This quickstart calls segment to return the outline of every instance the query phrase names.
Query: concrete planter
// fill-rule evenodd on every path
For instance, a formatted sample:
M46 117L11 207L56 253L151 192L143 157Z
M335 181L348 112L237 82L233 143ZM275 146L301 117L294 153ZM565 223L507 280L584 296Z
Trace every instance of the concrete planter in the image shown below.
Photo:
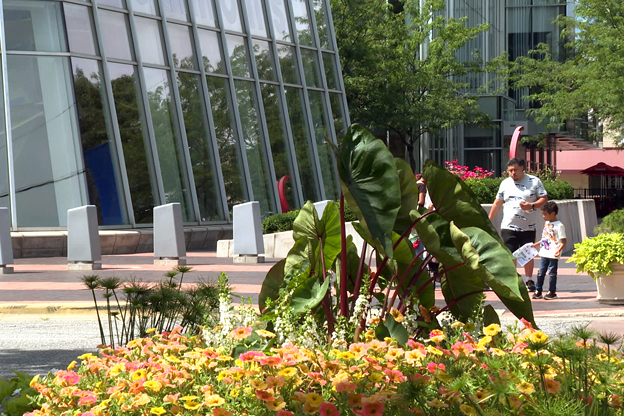
M624 264L612 263L613 273L608 276L601 275L596 281L597 291L598 293L597 298L599 302L610 304L619 304L624 305Z

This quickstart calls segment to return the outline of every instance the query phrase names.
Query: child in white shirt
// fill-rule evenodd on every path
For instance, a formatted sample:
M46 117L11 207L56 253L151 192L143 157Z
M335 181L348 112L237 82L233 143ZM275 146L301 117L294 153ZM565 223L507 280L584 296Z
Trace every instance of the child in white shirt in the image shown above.
M537 277L537 283L535 287L535 292L532 298L537 300L542 298L542 290L547 270L550 276L549 283L549 288L548 292L543 298L548 300L557 298L556 290L558 261L561 255L562 250L566 243L566 239L565 228L562 222L557 220L558 208L557 204L552 201L548 201L541 207L542 215L545 221L543 230L541 240L533 245L534 248L540 247L539 255L541 256L540 267Z

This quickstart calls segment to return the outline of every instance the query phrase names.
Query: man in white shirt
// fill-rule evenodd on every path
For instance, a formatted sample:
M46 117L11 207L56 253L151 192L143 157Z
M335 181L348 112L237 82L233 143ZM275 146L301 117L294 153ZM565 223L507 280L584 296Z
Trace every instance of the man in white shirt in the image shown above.
M511 158L507 164L507 170L509 177L503 180L500 186L495 200L492 205L489 215L490 220L496 217L501 208L503 209L503 218L501 224L501 236L505 244L512 253L525 244L535 242L536 232L536 224L539 218L541 208L548 200L547 193L540 179L524 172L525 164L524 160L517 158ZM535 289L535 284L532 279L534 264L532 260L524 265L526 286L532 293Z

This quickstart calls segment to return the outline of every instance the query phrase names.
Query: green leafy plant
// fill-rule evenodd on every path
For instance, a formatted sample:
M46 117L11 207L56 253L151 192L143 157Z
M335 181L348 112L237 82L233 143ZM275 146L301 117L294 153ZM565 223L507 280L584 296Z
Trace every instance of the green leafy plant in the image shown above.
M574 199L574 189L570 183L566 181L560 180L553 180L547 179L542 181L548 194L549 200L557 200Z
M299 210L294 210L286 213L278 214L270 216L266 218L262 221L262 230L264 234L288 231L292 230L292 225L294 221L299 213Z
M577 266L577 273L582 272L587 272L595 281L602 275L610 275L613 271L611 263L617 263L624 264L624 234L620 233L604 233L591 238L587 238L574 246L574 253L567 262L574 262Z
M0 414L8 416L20 416L39 407L33 405L30 397L36 395L37 391L30 387L31 376L20 372L15 371L16 377L9 379L0 379Z
M604 217L600 225L594 228L594 233L597 234L612 232L610 233L624 233L624 209L620 209L612 212Z
M469 178L464 181L470 188L475 195L475 197L480 204L491 204L495 199L499 188L503 178L483 178L481 179Z
M447 310L460 319L472 318L489 286L514 314L533 323L533 315L527 290L517 273L511 255L468 186L459 178L431 161L426 161L423 173L430 186L430 195L436 209L432 211L418 210L417 185L412 170L405 161L393 158L383 142L358 125L351 125L339 149L335 149L342 195L339 203L330 202L320 220L312 203L308 202L302 209L293 226L295 243L288 256L273 267L263 282L259 300L264 319L276 323L286 306L303 321L313 316L318 327L327 327L330 339L339 328L348 342L355 340L367 329L367 317L374 302L377 306L377 319L369 319L378 338L391 337L404 344L410 336L417 336L437 326L436 315ZM359 221L353 226L365 242L360 251L345 233L344 207L347 202ZM414 227L429 254L424 258L419 257L407 238ZM439 277L447 305L440 309L435 307L434 281ZM426 270L433 256L441 262L440 273L431 277ZM394 317L411 315L414 332L408 333L406 323L400 324ZM369 259L374 255L376 259L376 271L371 271ZM352 326L343 330L347 322ZM373 249L367 256L368 246Z

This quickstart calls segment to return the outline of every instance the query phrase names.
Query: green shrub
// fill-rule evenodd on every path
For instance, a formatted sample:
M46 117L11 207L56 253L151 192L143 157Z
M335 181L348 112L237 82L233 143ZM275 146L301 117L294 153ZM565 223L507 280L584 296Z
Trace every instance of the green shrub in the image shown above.
M609 232L614 233L624 233L624 209L620 209L612 212L603 218L602 223L594 229L594 234L600 234Z
M38 393L34 389L30 387L30 382L32 377L20 372L15 372L17 377L9 379L0 379L0 414L10 416L20 416L35 409L37 406L32 405L29 396L33 396Z
M491 204L495 200L498 190L503 178L488 178L478 179L470 178L465 180L465 183L470 187L477 197L477 201L481 204Z
M294 210L286 213L274 215L266 218L262 223L262 228L263 234L274 233L278 232L289 231L293 229L293 223L299 213L299 210ZM358 221L356 216L345 203L345 221L347 222Z
M543 183L548 195L549 200L559 200L574 199L574 190L572 186L569 182L560 180L552 181L554 180L544 180Z

